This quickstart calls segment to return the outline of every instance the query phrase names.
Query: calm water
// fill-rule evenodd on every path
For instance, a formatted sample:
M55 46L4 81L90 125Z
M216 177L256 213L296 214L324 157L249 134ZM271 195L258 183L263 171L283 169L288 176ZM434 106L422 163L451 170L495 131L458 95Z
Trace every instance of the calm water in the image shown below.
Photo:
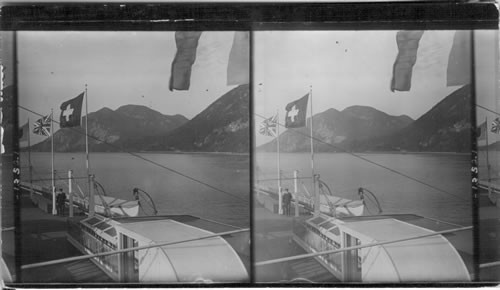
M249 195L250 189L249 180L249 157L244 155L214 154L176 154L140 153L142 157L172 169L243 199L243 201L198 183L165 169L125 153L91 153L90 158L91 172L96 175L96 180L103 185L108 195L129 200L133 199L132 192L133 188L137 187L149 193L152 197L160 214L189 214L211 219L243 227L249 227ZM85 153L55 153L55 168L59 177L67 176L67 171L72 168L75 178L81 177L86 178ZM50 179L51 154L49 153L32 153L31 158L34 169L33 179ZM86 183L85 179L77 179L77 183L84 189ZM63 182L57 182L56 187L63 187L67 192L67 185ZM27 154L23 153L22 164L27 167ZM50 180L46 180L45 184L50 186ZM29 178L23 176L24 181Z
M479 170L479 176L481 180L487 180L488 177L497 183L500 178L500 151L488 150L488 152L485 150L481 150L478 152ZM488 163L490 167L489 174L488 173Z
M321 179L329 185L335 195L352 199L357 199L357 188L364 187L375 193L382 206L384 213L411 213L464 225L472 225L472 219L470 173L470 155L438 154L358 154L362 157L381 165L448 192L442 192L345 153L320 153L315 155L315 172L319 174ZM310 153L281 153L281 167L284 177L292 177L294 168L298 170L301 177L311 177ZM255 157L256 172L255 179L271 185L276 185L277 169L276 153L257 153ZM301 180L299 187L305 186L311 191L311 183L310 178ZM283 182L283 186L293 190L293 181Z
M184 177L125 153L91 153L90 158L91 171L96 175L96 180L104 186L108 195L126 199L132 199L132 189L137 186L152 195L160 214L191 214L240 226L249 226L249 156L214 154L176 154L140 153L141 156L244 199L243 201L190 180ZM470 155L440 154L361 154L362 157L381 165L443 190L445 193L350 155L341 153L317 153L315 157L315 170L330 187L337 196L353 199L357 199L357 187L364 187L375 193L385 213L412 213L464 225L471 225ZM72 169L76 178L85 176L85 155L81 153L56 153L55 166L58 177L67 176L67 170ZM277 170L276 153L257 153L255 157L256 170L254 178L271 186L276 184ZM281 153L281 167L284 177L292 177L294 168L298 170L301 177L310 177L310 153ZM32 163L34 167L34 179L51 179L50 178L50 153L32 153ZM299 187L311 190L311 178L304 178L299 183ZM283 186L293 190L293 181L284 181ZM87 186L84 179L76 180L83 189ZM23 155L22 165L27 166L27 156ZM56 186L66 188L66 183L59 182ZM50 186L50 180L44 182Z

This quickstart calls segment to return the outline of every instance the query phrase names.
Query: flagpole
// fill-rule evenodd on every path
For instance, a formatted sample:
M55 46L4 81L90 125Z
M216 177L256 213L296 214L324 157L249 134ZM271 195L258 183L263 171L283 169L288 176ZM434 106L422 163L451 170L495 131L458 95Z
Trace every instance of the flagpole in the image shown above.
M485 131L486 137L486 158L487 164L488 182L488 188L490 185L491 181L490 170L489 157L488 140L488 127L487 116L485 117L486 133Z
M313 105L312 90L312 86L311 84L309 94L311 103L310 108L310 116L311 114L310 121L311 119L310 126L310 136L311 158L311 165L312 179L312 183L314 195L314 214L315 216L319 215L320 211L320 201L319 190L318 185L319 187L319 181L318 183L319 176L315 176L314 165L314 157L313 136Z
M281 179L280 160L280 148L279 137L280 133L279 128L279 109L277 112L276 124L277 132L276 141L277 139L277 159L278 179L278 198L279 196L278 205L278 212L279 214L283 214L282 209L282 198L281 183Z
M32 172L31 159L30 136L30 121L28 116L28 133L27 131L28 137L28 156L29 170L29 174L30 184L32 184Z
M311 165L313 184L314 182L314 157L313 138L313 107L312 88L312 84L310 87L309 97L310 95L310 115L311 113L310 121L311 119L310 126L310 138L311 156Z
M85 128L86 152L86 164L87 176L89 188L90 191L90 176L89 161L89 157L88 138L88 97L87 84L85 84L85 91L86 111L86 123Z
M54 139L53 120L53 110L51 107L51 113L50 117L51 121L51 128L50 132L51 136L51 165L52 171L51 169L52 175L52 214L56 216L56 204L55 189L54 170Z

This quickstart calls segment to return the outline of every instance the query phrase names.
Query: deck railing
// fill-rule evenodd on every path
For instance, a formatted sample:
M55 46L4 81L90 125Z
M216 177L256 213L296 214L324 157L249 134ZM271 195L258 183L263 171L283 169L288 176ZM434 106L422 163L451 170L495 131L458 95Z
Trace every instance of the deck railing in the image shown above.
M68 234L88 252L91 253L106 253L111 252L116 250L116 246L101 237L93 231L82 225L69 222L68 225ZM119 265L118 256L114 255L109 256L100 256L93 258L97 262L114 276L118 277L119 273L118 272Z
M116 250L94 254L85 255L74 257L66 258L43 262L25 265L21 265L21 270L53 265L71 262L88 259L107 256L120 254L132 251L142 250L152 248L162 247L167 246L184 243L201 240L235 234L250 231L249 227L244 229L241 229L223 232L215 234L206 235L206 236L183 240L149 245Z
M429 237L439 235L461 231L468 230L472 230L473 226L468 226L455 229L440 231L418 236L399 239L389 241L379 242L372 243L339 249L324 251L293 256L282 258L264 261L255 263L255 266L261 266L278 263L302 259L306 258L326 255L335 254L347 251L355 250L359 249L372 247L401 242Z

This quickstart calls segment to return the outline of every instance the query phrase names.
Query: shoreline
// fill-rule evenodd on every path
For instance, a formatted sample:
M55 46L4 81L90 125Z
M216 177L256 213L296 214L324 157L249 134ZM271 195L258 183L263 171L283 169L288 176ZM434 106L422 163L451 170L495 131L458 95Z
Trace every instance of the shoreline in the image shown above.
M99 151L97 152L91 152L88 154L131 154L129 153L138 154L192 154L196 154L203 155L201 154L212 155L238 155L242 156L249 155L251 154L247 152L208 152L210 151L204 152L178 151L134 151L128 152L112 151L108 152L104 151ZM79 154L77 153L85 154L85 151L69 151L67 152L54 152L54 154ZM50 151L31 151L31 153L43 153L50 154ZM26 153L29 151L21 150L21 153Z
M419 154L446 155L468 155L472 154L469 152L463 153L465 152L454 152L424 151L368 151L364 151L362 152L315 152L315 154L354 154L358 155L373 154L397 154L401 155L412 154ZM304 152L280 152L280 154L310 154L310 152L302 151ZM276 153L276 151L255 151L254 154L269 153Z

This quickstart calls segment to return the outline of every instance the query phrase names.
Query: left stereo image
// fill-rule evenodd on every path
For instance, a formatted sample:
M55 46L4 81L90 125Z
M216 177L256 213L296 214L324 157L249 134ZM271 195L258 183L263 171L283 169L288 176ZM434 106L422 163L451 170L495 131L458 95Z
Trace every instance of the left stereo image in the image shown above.
M249 80L250 36L248 31L190 31L132 32L23 31L2 33L2 96L5 103L17 104L17 111L4 110L4 121L9 113L16 119L3 128L16 139L4 147L3 161L13 160L11 170L3 173L3 179L15 179L11 172L20 173L13 186L4 187L2 203L2 264L5 280L20 283L179 283L202 282L244 283L250 281L250 171Z

